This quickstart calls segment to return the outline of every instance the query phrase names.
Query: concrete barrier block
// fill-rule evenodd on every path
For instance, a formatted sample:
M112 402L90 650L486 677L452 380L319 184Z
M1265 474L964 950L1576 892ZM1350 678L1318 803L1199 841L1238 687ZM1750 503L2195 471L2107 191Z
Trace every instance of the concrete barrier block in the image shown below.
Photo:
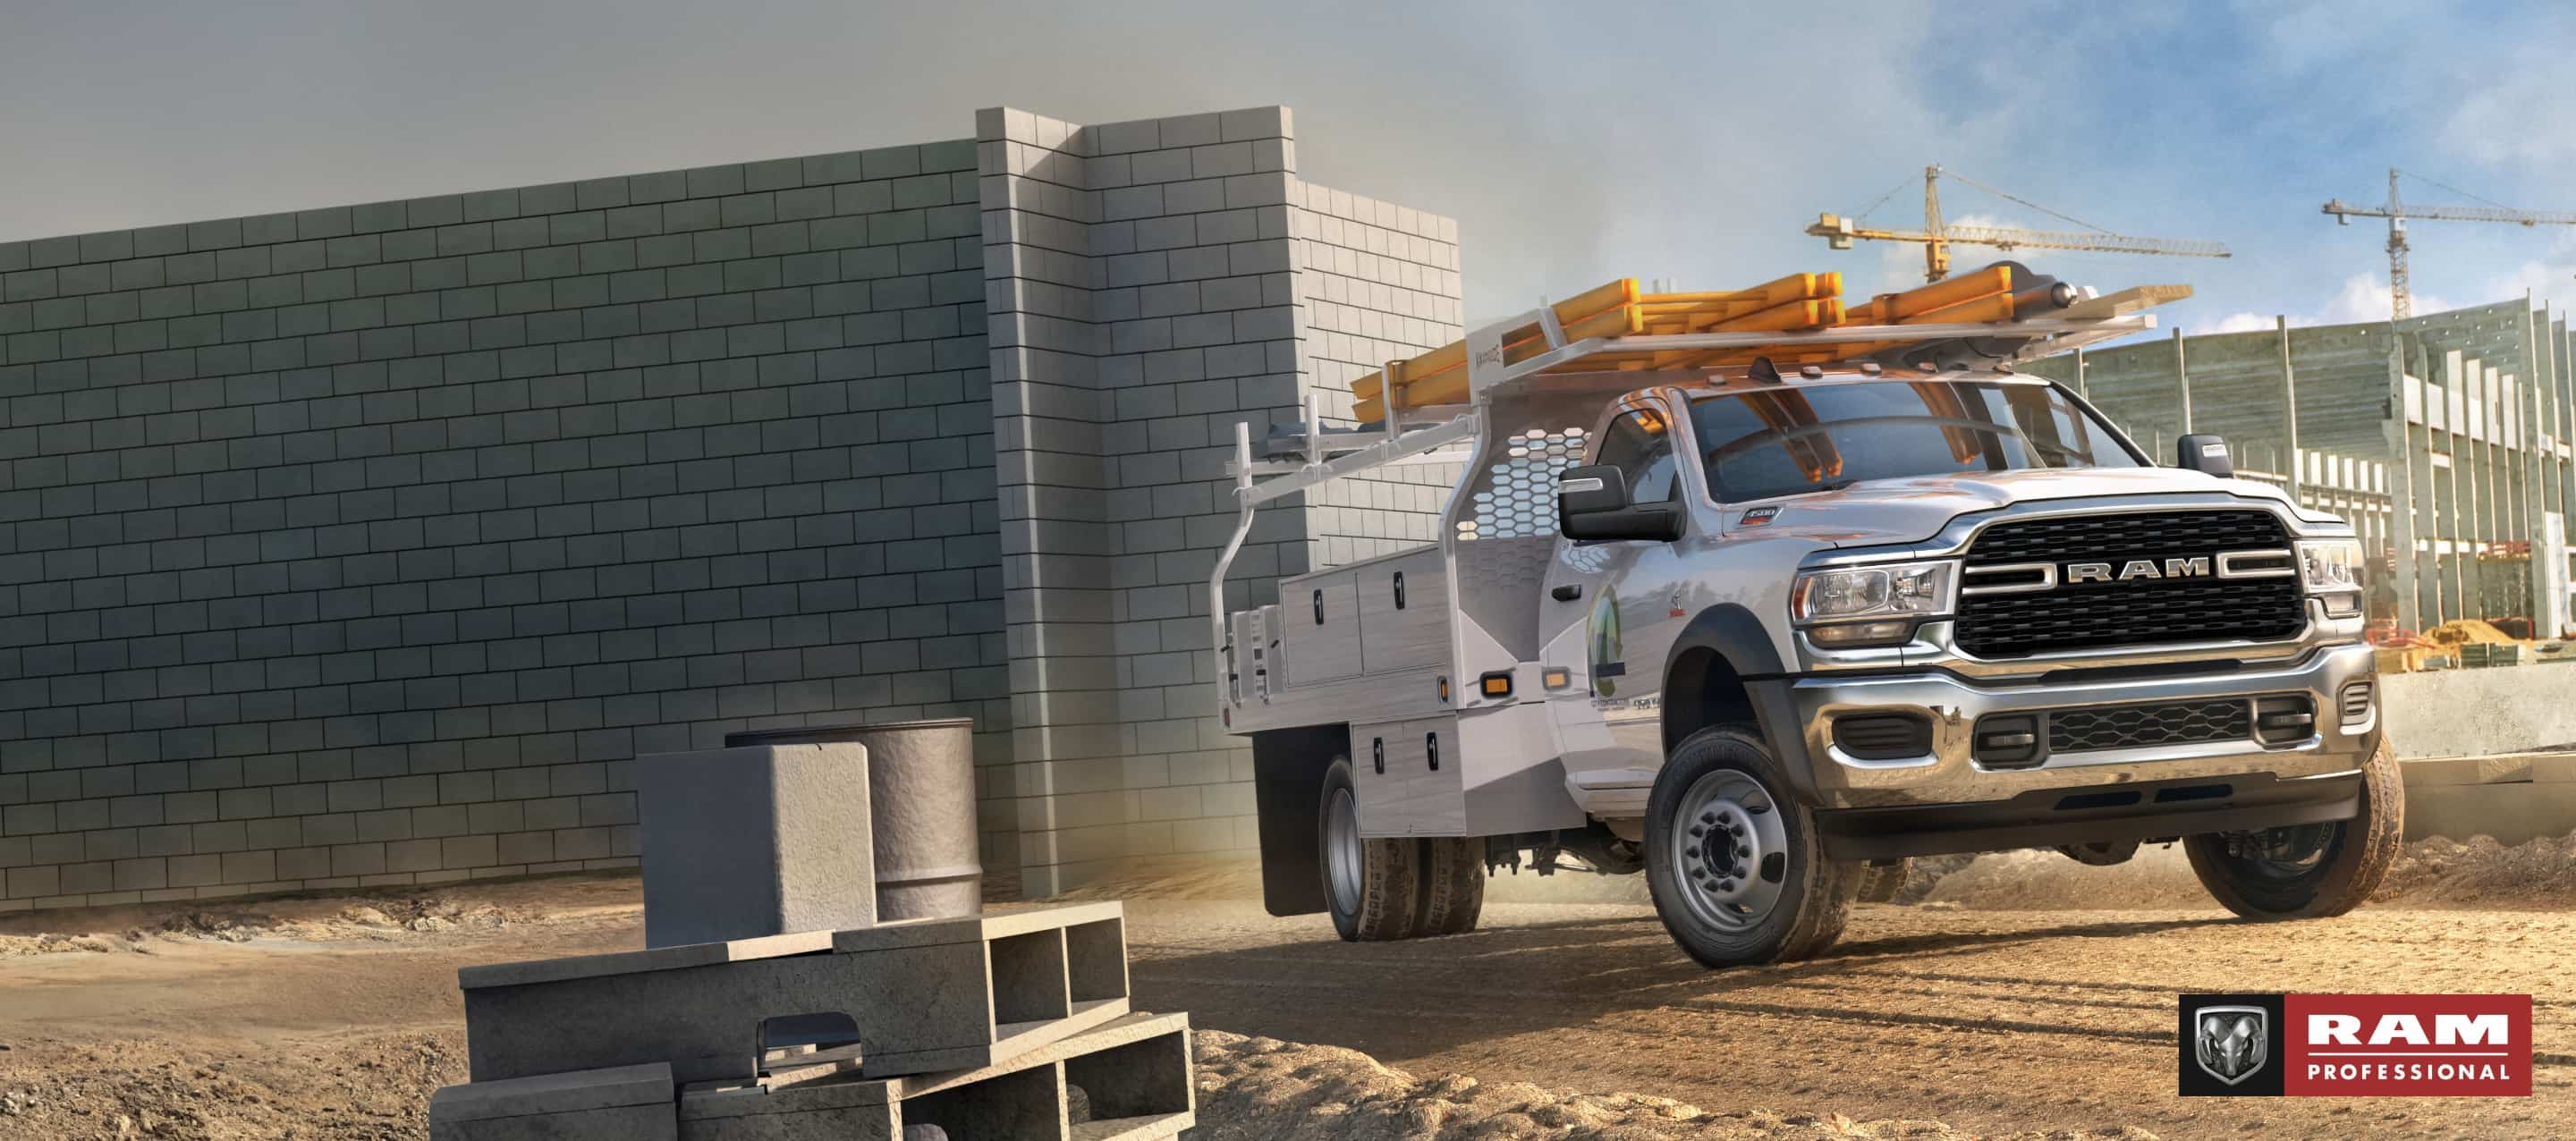
M1122 906L1114 902L1025 909L963 919L919 920L840 932L817 932L462 970L471 1071L479 1082L563 1071L662 1062L683 1082L756 1077L765 1049L786 1040L806 1045L855 1045L862 1074L873 1078L993 1065L1116 1018L1128 1012ZM839 1034L816 1034L816 1025L841 1027ZM772 1021L796 1030L784 1040Z
M647 947L670 947L866 925L876 921L866 749L856 744L802 744L719 749L639 757L635 769L640 802Z
M430 1098L429 1112L431 1141L676 1141L675 1082L669 1066L652 1064L473 1083L440 1088Z
M1186 1014L1133 1014L996 1064L944 1073L872 1079L839 1072L688 1085L680 1093L679 1126L682 1141L800 1141L827 1138L895 1139L908 1127L936 1126L949 1137L1021 1141L1139 1141L1174 1136L1196 1123Z

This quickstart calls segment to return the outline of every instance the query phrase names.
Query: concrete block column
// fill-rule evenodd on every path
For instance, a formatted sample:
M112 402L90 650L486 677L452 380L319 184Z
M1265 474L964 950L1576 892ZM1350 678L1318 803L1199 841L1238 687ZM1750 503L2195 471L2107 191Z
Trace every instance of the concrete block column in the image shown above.
M1299 413L1307 391L1330 391L1346 417L1348 380L1386 355L1411 355L1457 336L1454 222L1308 185L1296 178L1293 118L1278 107L1084 126L1004 108L979 113L978 132L1007 630L1014 698L1014 766L1023 890L1037 895L1071 886L1124 860L1200 856L1254 846L1248 749L1216 723L1203 584L1234 522L1224 474L1236 422L1259 434ZM1247 602L1265 595L1274 576L1353 556L1376 541L1427 541L1438 472L1267 509L1234 567ZM1351 507L1394 508L1409 520L1389 525ZM1335 533L1363 541L1322 549Z

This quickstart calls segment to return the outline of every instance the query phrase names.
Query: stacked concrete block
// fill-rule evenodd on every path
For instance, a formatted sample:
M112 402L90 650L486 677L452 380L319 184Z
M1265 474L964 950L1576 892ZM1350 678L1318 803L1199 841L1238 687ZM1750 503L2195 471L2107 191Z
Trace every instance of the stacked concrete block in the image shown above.
M912 879L964 846L975 805L963 794L968 724L915 722L836 731L874 740L885 755L858 741L753 744L644 759L646 949L462 969L470 1084L439 1093L440 1120L464 1127L583 1141L619 1136L601 1115L655 1112L682 1137L1068 1138L1079 1118L1082 1137L1162 1137L1190 1123L1186 1019L1131 1020L1122 904L1113 902L1035 907L992 914L875 920L882 888L949 883L947 874ZM646 1077L659 1079L658 1096L599 1104L603 1086L626 1092ZM781 929L803 916L865 915L856 925ZM733 930L752 936L660 946L675 933ZM1087 1091L1084 1114L1072 1113L1066 1090L1077 1077ZM692 1113L677 1113L673 1082L697 1094Z
M656 1064L548 1075L441 1088L432 1095L429 1111L431 1141L573 1141L616 1138L631 1141L676 1141L680 1131L671 1112L675 1082L669 1067Z
M839 1072L792 1073L748 1081L687 1085L680 1094L678 1128L681 1141L799 1141L810 1138L892 1141L935 1128L948 1137L1020 1141L1140 1141L1175 1136L1196 1122L1186 1015L1130 1014L1092 1031L1023 1053L995 1066L874 1081Z
M649 854L644 876L646 944L661 948L871 924L876 922L869 751L855 742L741 747L654 755L637 760L644 847Z
M439 1091L432 1103L433 1130L460 1141L669 1137L738 1141L760 1138L919 1137L928 1125L960 1138L1153 1138L1173 1135L1193 1123L1186 1015L1131 1015L1121 905L1112 902L1035 908L967 919L915 920L703 944L463 969L471 1083ZM652 1130L620 1131L647 1117Z
M962 920L926 920L699 945L470 968L462 970L471 1072L476 1082L637 1064L666 1063L681 1082L757 1077L761 1066L765 1023L830 1015L851 1020L843 1036L866 1045L861 1072L873 1077L992 1065L1020 1052L1107 1022L1128 1011L1122 910L1116 902L1044 908Z

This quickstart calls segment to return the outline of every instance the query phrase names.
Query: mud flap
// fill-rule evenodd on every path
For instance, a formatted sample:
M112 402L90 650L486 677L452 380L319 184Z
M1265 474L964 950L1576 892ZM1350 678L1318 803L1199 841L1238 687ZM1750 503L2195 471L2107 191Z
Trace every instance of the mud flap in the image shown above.
M1347 754L1348 728L1338 725L1268 731L1252 735L1256 805L1265 910L1274 917L1313 914L1326 911L1319 846L1321 791L1324 775L1334 758Z

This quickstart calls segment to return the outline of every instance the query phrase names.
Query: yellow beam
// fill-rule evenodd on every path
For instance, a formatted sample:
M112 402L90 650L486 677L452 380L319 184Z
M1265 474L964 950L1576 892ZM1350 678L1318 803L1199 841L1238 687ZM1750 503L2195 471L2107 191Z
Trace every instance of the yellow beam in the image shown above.
M1568 326L1603 312L1635 305L1639 297L1636 278L1621 278L1551 305L1561 325ZM1416 382L1441 373L1464 368L1467 362L1464 340L1409 358L1399 370L1399 384ZM1381 372L1371 372L1352 383L1353 394L1364 399L1380 395L1384 379ZM1535 322L1506 332L1503 340L1508 344L1542 338L1542 331Z

